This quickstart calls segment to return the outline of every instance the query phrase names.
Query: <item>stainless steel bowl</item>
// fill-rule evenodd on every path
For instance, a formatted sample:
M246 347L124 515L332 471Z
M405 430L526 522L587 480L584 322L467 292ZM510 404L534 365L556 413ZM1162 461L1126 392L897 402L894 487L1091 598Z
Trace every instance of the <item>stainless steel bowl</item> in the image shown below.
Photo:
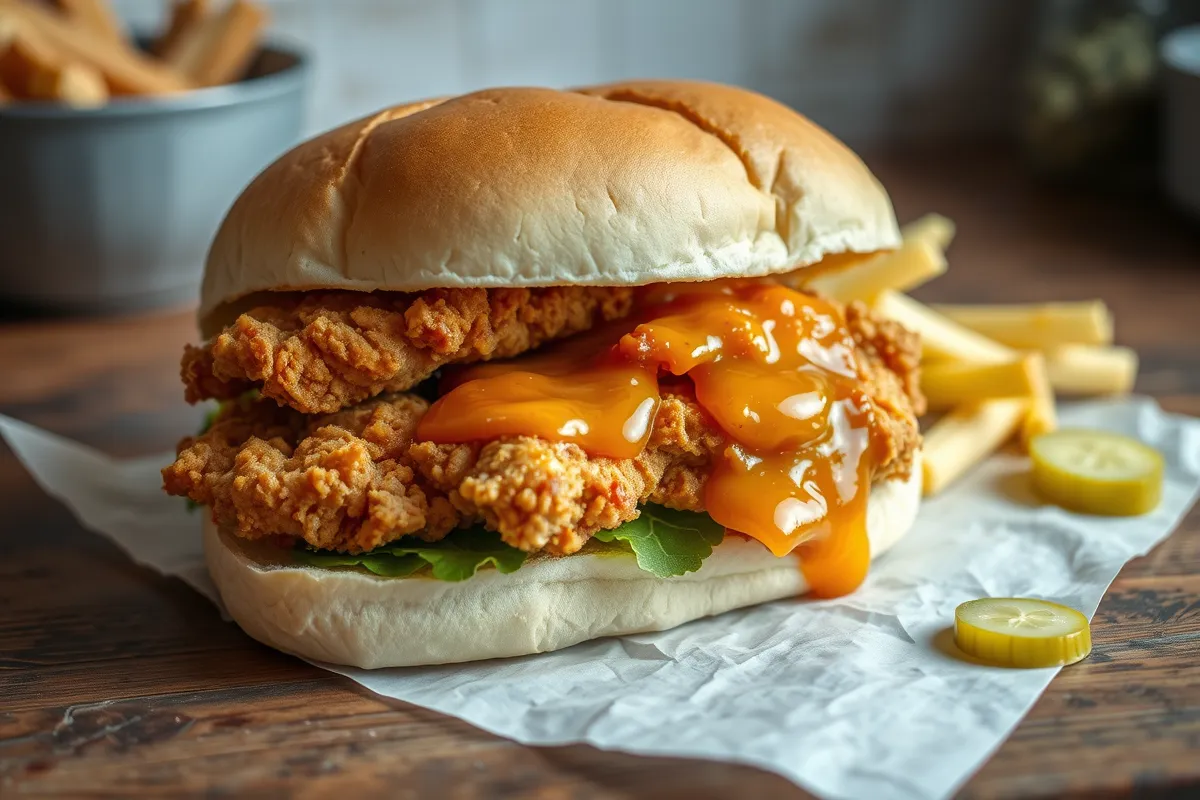
M208 246L227 208L256 174L297 140L301 132L308 72L306 59L298 52L268 46L259 55L248 79L238 83L158 98L118 99L99 109L79 110L48 104L16 104L0 108L0 297L29 305L60 310L109 311L160 306L195 297Z

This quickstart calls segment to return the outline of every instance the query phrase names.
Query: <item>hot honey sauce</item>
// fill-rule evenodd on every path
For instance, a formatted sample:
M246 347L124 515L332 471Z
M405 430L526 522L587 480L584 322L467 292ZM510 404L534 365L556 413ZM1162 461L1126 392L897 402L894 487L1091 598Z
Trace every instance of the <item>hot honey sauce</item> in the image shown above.
M881 456L874 405L864 391L852 340L837 308L820 300L770 282L719 282L662 286L646 291L634 318L519 359L469 367L453 372L442 388L447 391L432 407L417 429L418 438L442 442L467 442L521 434L574 443L593 455L635 459L646 445L659 401L658 375L663 371L692 380L696 398L727 438L723 450L715 455L704 490L704 508L718 523L760 541L778 557L797 550L810 590L818 596L838 596L854 590L865 577L870 557L866 528L866 511L872 467Z
M522 435L575 443L590 454L620 459L636 458L645 447L660 400L657 365L625 359L613 345L628 328L628 322L618 328L609 327L576 337L568 342L511 361L493 362L450 371L442 383L443 394L422 419L417 432L418 438L437 442L458 443Z

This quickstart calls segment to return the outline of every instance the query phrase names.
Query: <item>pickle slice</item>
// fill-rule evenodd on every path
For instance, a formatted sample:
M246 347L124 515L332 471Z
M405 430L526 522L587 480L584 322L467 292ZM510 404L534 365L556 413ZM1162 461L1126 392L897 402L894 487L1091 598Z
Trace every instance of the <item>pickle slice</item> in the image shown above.
M1105 516L1130 516L1144 514L1154 509L1161 499L1163 478L1163 459L1157 451L1129 437L1102 431L1066 429L1037 436L1031 444L1033 488L1047 500L1072 511Z
M1044 600L1025 598L984 598L963 603L956 608L954 633L956 645L966 653L992 665L1025 668L1051 667L1076 663L1087 656L1091 649L1090 628L1086 617L1074 609Z

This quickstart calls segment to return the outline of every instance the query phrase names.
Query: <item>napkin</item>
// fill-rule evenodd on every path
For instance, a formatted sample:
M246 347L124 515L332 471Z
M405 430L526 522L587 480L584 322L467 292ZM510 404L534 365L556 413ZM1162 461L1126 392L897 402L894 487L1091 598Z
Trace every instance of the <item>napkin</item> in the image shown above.
M1029 489L1024 457L996 455L939 497L925 503L913 531L874 565L865 586L847 598L780 601L684 625L671 631L592 641L555 653L469 664L369 671L322 664L380 695L452 715L493 733L532 745L580 743L636 754L712 759L749 764L781 774L819 797L942 798L953 792L999 746L1058 671L1054 669L1017 670L985 667L957 657L949 633L957 603L984 596L1036 596L1073 606L1091 615L1121 566L1167 537L1191 505L1200 486L1200 421L1164 413L1148 398L1070 405L1060 415L1062 426L1099 428L1129 434L1162 451L1166 462L1164 496L1157 510L1140 518L1087 518L1039 502ZM198 513L188 513L183 500L162 494L158 472L170 454L122 462L9 418L0 417L0 431L40 485L68 506L85 526L111 539L141 565L182 579L220 605L203 566Z

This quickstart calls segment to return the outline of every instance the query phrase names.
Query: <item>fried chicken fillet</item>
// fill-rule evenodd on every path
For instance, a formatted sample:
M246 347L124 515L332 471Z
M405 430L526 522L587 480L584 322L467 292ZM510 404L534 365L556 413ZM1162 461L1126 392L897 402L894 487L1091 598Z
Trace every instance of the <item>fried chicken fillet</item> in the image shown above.
M497 326L479 297L470 322L434 347L414 331L427 331L428 305L419 300L406 307L422 309L399 335L405 313L368 304L369 314L355 316L354 309L322 312L319 306L305 301L266 323L262 312L246 316L202 352L213 356L190 363L224 364L222 375L234 375L233 365L251 363L227 354L256 339L248 331L274 329L269 338L276 354L303 341L309 364L348 363L345 358L322 361L310 331L358 324L371 315L391 316L393 336L363 341L388 342L388 367L370 374L390 377L350 382L337 370L321 371L313 389L284 370L264 371L259 366L279 362L267 354L240 375L257 375L267 397L294 401L283 407L268 399L228 403L206 434L180 442L177 460L163 471L166 491L208 506L216 522L249 539L279 537L303 540L314 548L360 553L407 535L435 541L457 527L481 523L521 550L567 554L577 551L597 529L613 529L637 516L639 504L652 503L702 512L705 480L727 445L726 436L696 400L688 378L663 381L662 399L647 446L636 458L624 460L590 456L576 445L523 436L469 444L440 444L414 440L414 432L429 404L413 394L388 394L333 413L309 417L302 409L330 407L337 398L356 399L404 384L432 371L430 364L507 354L596 318L627 313L625 294L588 289L542 294L542 306L571 304L576 314L557 314L558 323L514 321ZM919 347L915 336L856 303L845 309L845 319L856 345L861 380L874 405L888 456L876 464L872 480L908 475L920 441L916 418L924 406L917 386ZM463 351L446 349L446 341L490 344ZM207 391L204 396L226 396L248 384L234 379L222 393ZM439 307L457 321L469 317L448 301ZM538 319L515 311L498 318L510 320ZM490 291L491 307L507 293ZM521 333L495 334L519 325Z
M181 371L188 401L233 399L253 388L264 396L307 414L331 413L384 392L403 392L427 378L442 365L516 356L547 341L589 329L596 324L624 317L632 310L632 288L563 286L532 289L437 289L415 294L338 291L282 295L272 303L251 308L204 346L186 348Z

